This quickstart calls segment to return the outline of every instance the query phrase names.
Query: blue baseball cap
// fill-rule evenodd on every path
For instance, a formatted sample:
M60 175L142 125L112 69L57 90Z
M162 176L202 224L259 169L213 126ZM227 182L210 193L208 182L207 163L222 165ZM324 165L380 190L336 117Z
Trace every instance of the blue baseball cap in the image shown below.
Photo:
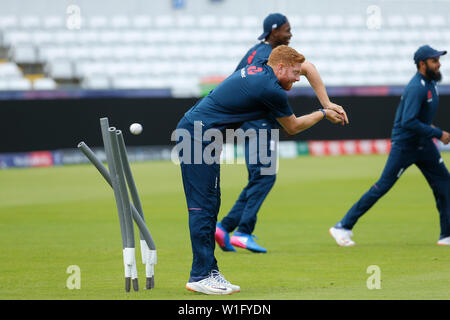
M263 25L263 31L264 31L258 38L258 40L261 40L267 38L267 36L271 33L273 29L276 29L280 27L287 22L288 22L287 17L279 13L272 13L267 16L264 20Z
M446 51L439 51L432 48L428 45L424 45L420 47L419 47L415 53L414 56L414 60L416 64L420 61L425 61L426 59L440 57L438 56L444 55L448 52Z

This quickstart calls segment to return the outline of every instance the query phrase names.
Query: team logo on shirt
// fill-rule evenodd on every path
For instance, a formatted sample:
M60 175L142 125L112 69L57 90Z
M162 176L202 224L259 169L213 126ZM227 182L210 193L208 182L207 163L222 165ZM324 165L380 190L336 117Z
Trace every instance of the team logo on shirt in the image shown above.
M241 71L241 77L244 78L246 77L245 72L245 68L242 68Z
M247 68L247 72L249 75L253 75L257 73L262 71L264 69L261 67L251 66Z
M427 101L428 103L432 102L432 94L431 90L428 90L427 97Z

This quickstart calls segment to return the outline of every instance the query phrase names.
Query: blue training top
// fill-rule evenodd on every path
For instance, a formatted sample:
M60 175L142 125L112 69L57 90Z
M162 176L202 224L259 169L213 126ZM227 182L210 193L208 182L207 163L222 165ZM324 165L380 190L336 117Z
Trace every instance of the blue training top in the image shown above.
M293 114L292 109L288 102L286 91L280 85L271 67L265 64L252 64L233 73L206 96L194 105L190 110L185 113L185 118L192 124L196 121L201 121L205 129L212 128L216 128L220 130L228 128L237 128L247 121L266 118L270 115L276 118L289 116Z
M272 51L271 45L265 42L260 42L251 48L241 60L236 69L237 70L242 68L250 64L266 63ZM257 129L261 129L269 127L270 128L279 128L280 126L276 119L270 116L266 118L258 120L251 121L246 124L246 127Z
M237 67L235 71L236 71L248 65L257 63L261 63L261 64L268 60L269 57L272 51L272 48L270 44L264 42L260 42L251 48L241 60Z
M405 88L397 110L391 137L393 141L406 144L416 145L434 137L439 139L442 135L442 130L438 128L434 128L430 126L438 106L438 93L435 81L429 80L420 73L418 71Z

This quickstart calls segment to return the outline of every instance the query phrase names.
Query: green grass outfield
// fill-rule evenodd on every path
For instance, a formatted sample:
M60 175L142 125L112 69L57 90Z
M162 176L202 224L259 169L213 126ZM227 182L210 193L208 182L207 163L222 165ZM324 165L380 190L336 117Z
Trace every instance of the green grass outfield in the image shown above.
M294 159L282 159L276 185L261 209L255 233L259 238L259 243L268 249L268 254L255 254L239 249L237 253L226 253L217 248L216 254L221 270L229 280L241 286L241 292L224 298L234 299L450 299L450 247L437 246L439 223L432 193L423 177L415 167L409 168L390 192L376 204L354 229L356 246L351 248L338 247L327 230L338 221L355 201L377 180L387 156L305 157ZM162 300L225 299L193 293L185 289L191 262L191 251L188 228L188 218L179 167L169 162L132 163L132 168L143 204L146 220L157 246L156 289L144 290L144 266L139 262L140 292L125 293L124 286L120 230L112 191L92 165L83 165L47 168L0 170L0 299L157 299ZM245 165L222 165L222 205L219 218L224 216L237 198L247 179ZM81 270L81 290L66 289L67 267L77 264ZM366 283L369 276L367 267L375 264L381 269L381 289L368 290ZM446 163L450 163L450 154L443 153ZM136 259L140 261L140 250Z

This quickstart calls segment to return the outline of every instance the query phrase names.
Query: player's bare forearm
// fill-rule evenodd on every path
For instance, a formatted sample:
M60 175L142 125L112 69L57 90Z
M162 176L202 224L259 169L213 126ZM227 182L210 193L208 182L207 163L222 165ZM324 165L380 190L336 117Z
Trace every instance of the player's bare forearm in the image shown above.
M298 117L294 115L287 117L283 117L277 119L289 135L294 135L307 129L311 127L321 120L323 116L322 112L317 111L310 114Z
M309 62L304 62L301 67L302 75L304 75L307 79L314 91L322 106L325 108L330 102L326 89L318 71L313 63Z
M343 121L342 115L332 110L328 110L324 111L316 111L310 114L298 117L293 115L286 117L277 118L278 121L289 135L293 135L303 131L311 127L324 118L324 113L325 111L325 116L330 122L335 123L339 123Z
M328 95L324 84L317 69L316 69L315 65L310 62L304 62L302 65L302 73L307 79L314 91L321 104L324 109L331 109L343 115L344 120L342 123L343 125L349 123L347 115L342 106L336 104L331 102Z

